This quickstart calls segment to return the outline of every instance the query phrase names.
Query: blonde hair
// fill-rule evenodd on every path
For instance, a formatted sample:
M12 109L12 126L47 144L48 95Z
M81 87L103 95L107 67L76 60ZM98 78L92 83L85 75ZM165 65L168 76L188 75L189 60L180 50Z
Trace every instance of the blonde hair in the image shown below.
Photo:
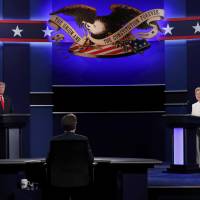
M198 88L195 88L195 95L199 90L200 92L200 87L196 87Z

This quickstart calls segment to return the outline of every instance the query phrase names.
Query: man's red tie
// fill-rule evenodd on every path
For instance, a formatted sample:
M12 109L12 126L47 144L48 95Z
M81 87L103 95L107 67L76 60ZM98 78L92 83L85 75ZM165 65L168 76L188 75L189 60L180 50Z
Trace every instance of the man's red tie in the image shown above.
M3 111L4 109L4 99L2 95L1 94L0 99L1 104Z

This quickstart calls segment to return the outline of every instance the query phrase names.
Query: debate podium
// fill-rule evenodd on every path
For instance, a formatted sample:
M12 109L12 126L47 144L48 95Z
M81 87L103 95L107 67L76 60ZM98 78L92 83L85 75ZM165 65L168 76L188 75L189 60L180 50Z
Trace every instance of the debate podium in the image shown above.
M22 129L25 125L28 118L29 118L30 114L17 114L11 113L13 114L4 114L0 115L0 159L13 159L20 158L22 155Z
M200 117L189 115L191 114L167 114L162 116L166 119L166 122L168 127L170 131L172 142L172 154L173 162L167 170L168 172L185 173L197 172L200 171L199 165L198 164L196 160L197 153L196 151L197 133L198 129L200 126Z

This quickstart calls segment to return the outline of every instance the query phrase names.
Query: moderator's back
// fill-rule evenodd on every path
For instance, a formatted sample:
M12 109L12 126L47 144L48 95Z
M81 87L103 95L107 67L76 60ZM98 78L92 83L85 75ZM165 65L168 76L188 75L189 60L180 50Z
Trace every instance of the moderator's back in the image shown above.
M87 141L77 140L76 141L72 140L67 140L61 141L63 140L59 141L55 141L51 143L51 154L49 162L50 174L50 179L51 185L59 187L74 187L87 186L89 183L90 179L91 163L90 164L89 159L88 146Z

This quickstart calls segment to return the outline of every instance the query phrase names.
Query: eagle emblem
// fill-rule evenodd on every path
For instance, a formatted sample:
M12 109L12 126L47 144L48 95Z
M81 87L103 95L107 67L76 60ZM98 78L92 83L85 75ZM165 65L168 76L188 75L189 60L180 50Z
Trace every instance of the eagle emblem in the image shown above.
M51 13L51 18L49 21L50 26L56 28L56 30L62 29L71 36L74 40L74 44L70 47L69 51L74 54L83 56L92 57L111 57L129 55L143 52L150 47L150 43L146 39L153 37L161 30L157 22L157 21L163 17L163 10L159 9L156 9L145 12L143 12L131 6L127 5L118 4L114 4L110 6L111 14L104 16L98 16L95 8L87 5L80 4L76 5L67 6ZM63 19L58 14L73 16L75 20L78 25L84 32L84 36L82 39L75 30ZM55 40L60 42L62 37L58 36L60 37L53 36L53 38L59 38L59 40ZM136 29L136 34L132 33ZM138 32L139 30L144 32Z

